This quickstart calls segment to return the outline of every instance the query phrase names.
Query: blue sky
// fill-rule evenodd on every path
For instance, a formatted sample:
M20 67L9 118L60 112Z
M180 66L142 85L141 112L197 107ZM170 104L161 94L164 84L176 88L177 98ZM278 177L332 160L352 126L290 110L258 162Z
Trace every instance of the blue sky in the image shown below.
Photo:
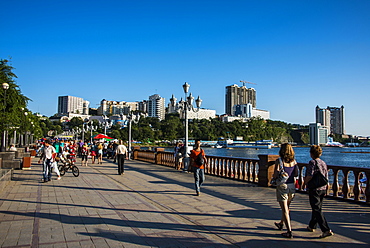
M146 99L153 94L159 94L168 101L173 93L178 99L183 96L182 84L187 81L191 86L190 91L203 99L203 107L217 110L218 115L224 113L225 87L243 80L257 83L253 86L257 91L257 108L271 111L271 119L292 123L307 124L315 121L315 107L339 107L344 104L346 115L346 130L349 134L370 136L370 119L368 97L370 90L370 0L345 1L341 0L301 0L281 1L271 0L237 1L190 1L129 1L123 0L87 1L39 1L13 0L2 2L0 20L2 24L0 42L0 58L11 58L22 92L32 100L29 105L30 110L49 116L57 112L57 96L68 95L81 97L91 102L91 107L97 107L102 99L121 101L138 101Z

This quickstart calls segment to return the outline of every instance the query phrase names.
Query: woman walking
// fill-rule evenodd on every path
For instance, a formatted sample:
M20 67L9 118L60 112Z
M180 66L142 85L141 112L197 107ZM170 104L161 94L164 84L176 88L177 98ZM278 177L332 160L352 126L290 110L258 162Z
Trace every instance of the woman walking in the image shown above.
M97 147L97 154L98 160L98 164L102 164L103 150L104 147L103 146L101 142L100 142Z
M307 228L309 232L314 232L318 224L322 232L319 238L324 238L335 234L331 231L322 211L323 200L327 190L327 185L325 185L317 188L308 188L309 200L312 210L312 214L311 219ZM308 186L314 175L321 173L328 180L328 171L326 163L319 158L322 154L322 149L319 145L315 145L310 147L310 155L312 159L309 163L306 169L306 174L304 184L304 186Z
M92 143L90 147L90 155L91 153L92 164L95 164L96 156L97 155L96 152L97 149L95 143Z
M290 212L289 208L292 201L294 197L295 191L295 179L298 175L298 168L297 164L295 160L295 154L293 149L291 145L286 143L281 146L279 153L280 158L275 161L275 167L274 174L273 178L277 179L282 170L289 176L285 183L278 185L276 189L276 196L282 211L282 216L280 222L274 222L275 226L280 230L282 230L285 224L287 231L286 233L282 233L282 236L288 238L293 238L290 217L289 212Z

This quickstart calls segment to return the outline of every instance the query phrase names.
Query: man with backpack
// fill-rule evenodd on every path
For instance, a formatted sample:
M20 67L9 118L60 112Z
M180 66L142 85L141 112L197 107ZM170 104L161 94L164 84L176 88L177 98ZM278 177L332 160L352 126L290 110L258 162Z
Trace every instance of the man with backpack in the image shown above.
M196 139L195 142L194 148L190 153L190 160L191 158L190 165L193 170L195 182L195 188L197 197L198 196L200 195L200 188L205 179L204 170L206 163L207 165L207 160L203 149L201 149L201 143L199 139Z

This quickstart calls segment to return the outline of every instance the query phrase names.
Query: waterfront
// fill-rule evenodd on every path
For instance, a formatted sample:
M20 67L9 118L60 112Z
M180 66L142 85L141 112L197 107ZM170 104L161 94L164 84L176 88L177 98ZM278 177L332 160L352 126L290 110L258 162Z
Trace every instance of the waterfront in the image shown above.
M370 147L358 147L354 148L346 147L342 148L338 147L323 147L323 153L322 158L328 165L347 166L352 166L359 167L370 168L370 153L346 153L349 152L370 152ZM233 157L243 158L258 159L258 155L263 154L271 154L278 155L279 149L281 148L263 149L231 149L219 148L221 149L214 148L204 147L205 153L208 155L218 156ZM302 163L306 163L310 160L309 147L294 147L297 162ZM173 151L173 148L166 148L166 151Z

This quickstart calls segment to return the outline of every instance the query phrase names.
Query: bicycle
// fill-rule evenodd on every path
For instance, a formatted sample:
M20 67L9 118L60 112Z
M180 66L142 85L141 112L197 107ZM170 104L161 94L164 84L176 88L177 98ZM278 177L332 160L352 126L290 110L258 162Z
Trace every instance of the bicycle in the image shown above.
M72 174L76 177L80 176L79 175L79 171L78 167L74 164L67 158L66 159L63 155L59 158L62 163L63 164L59 164L58 168L61 176L64 176L67 171L70 170L72 171Z

